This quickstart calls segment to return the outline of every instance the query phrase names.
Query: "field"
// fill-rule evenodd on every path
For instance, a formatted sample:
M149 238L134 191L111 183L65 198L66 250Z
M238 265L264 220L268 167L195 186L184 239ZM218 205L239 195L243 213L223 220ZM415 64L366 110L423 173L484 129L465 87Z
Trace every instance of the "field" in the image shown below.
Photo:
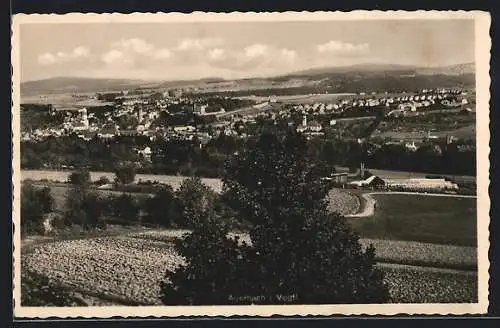
M26 104L49 104L63 106L61 105L72 106L100 106L113 103L107 103L97 100L89 98L95 95L95 93L78 93L78 97L79 96L83 98L75 98L72 93L61 93L59 94L53 94L45 95L21 96L21 103ZM84 99L83 97L89 97L88 99Z
M423 139L427 137L427 129L421 128L417 131L407 130L399 131L389 130L391 131L377 132L373 133L372 137L390 138L392 139L399 140L412 139L419 140ZM470 139L476 139L476 129L475 125L471 124L466 126L451 130L441 130L432 132L431 135L441 138L441 137L452 136L457 138Z
M127 233L116 236L57 241L37 244L22 248L22 270L25 276L32 272L48 277L52 284L65 286L94 303L96 298L118 305L159 305L159 284L168 270L173 270L184 261L172 248L171 240L184 232L160 231L149 231L149 233ZM393 264L380 264L381 269L385 272L385 279L390 289L391 301L395 303L475 302L477 298L477 274L472 272L415 267Z
M328 103L332 103L337 102L339 98L344 97L353 96L356 94L348 93L340 93L338 94L312 94L300 95L278 96L272 96L268 97L260 96L242 96L236 98L254 100L260 102L267 101L271 98L276 99L276 101L286 103L291 103L312 104L317 102Z
M71 172L69 171L61 171L21 170L21 180L40 180L44 179L52 181L66 182ZM135 182L144 181L155 181L166 184L171 185L174 189L178 188L186 177L180 176L159 175L143 174L137 174L135 178ZM217 179L203 178L202 181L217 192L221 191L222 185L221 180ZM114 173L108 172L90 172L91 178L92 181L96 181L103 176L107 178L111 181L113 181L115 176Z
M378 194L373 196L377 202L374 216L365 218L353 218L349 220L354 229L358 231L362 237L367 238L412 241L440 244L445 244L467 246L477 246L476 226L477 222L476 215L476 200L471 198L436 197L421 195L386 195Z

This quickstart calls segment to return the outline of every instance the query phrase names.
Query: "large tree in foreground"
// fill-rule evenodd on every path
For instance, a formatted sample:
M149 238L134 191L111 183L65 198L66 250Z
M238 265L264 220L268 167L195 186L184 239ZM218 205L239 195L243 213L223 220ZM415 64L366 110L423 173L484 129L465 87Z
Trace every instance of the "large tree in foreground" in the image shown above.
M227 231L217 219L217 213L207 212L191 235L178 243L177 248L186 259L186 264L173 273L167 273L167 282L163 286L163 302L167 304L269 304L372 303L387 302L389 297L382 274L375 266L373 247L363 250L358 237L350 228L343 217L328 211L325 198L329 188L319 179L328 173L322 163L312 162L308 154L306 140L300 135L291 132L283 136L265 133L251 149L233 158L228 164L224 178L225 200L241 218L253 224L250 233L251 245L234 242L227 237Z

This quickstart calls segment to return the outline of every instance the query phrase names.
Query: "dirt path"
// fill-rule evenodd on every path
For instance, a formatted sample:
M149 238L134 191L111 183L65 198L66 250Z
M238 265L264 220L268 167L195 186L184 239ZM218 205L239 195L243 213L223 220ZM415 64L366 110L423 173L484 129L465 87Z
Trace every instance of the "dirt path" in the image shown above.
M369 193L365 193L361 195L365 200L365 204L362 211L354 214L346 215L344 217L351 218L360 218L373 216L375 212L377 202L373 195L391 195L389 194L398 195L417 195L435 197L440 197L463 198L477 198L477 196L469 195L442 194L432 193L405 192L373 192Z

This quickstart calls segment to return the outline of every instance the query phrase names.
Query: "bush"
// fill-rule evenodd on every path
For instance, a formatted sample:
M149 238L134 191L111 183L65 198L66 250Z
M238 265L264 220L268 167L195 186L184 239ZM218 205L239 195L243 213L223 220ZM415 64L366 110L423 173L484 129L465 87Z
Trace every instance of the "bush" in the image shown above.
M216 207L209 207L199 215L192 234L177 243L176 249L186 260L186 264L174 272L168 272L162 286L162 300L164 304L305 304L380 303L389 301L389 292L383 281L383 274L375 265L374 247L363 250L358 237L343 218L328 211L325 198L329 188L319 179L327 174L327 166L308 157L306 140L292 131L285 136L263 134L255 146L244 153L236 156L228 163L224 179L225 199L237 215L253 225L250 231L251 245L232 240L227 236L228 228Z
M83 179L81 184L76 184L68 191L66 199L66 210L64 214L64 226L70 226L74 224L81 225L84 229L99 228L104 228L106 225L104 217L106 210L106 202L96 193L89 190L89 185Z
M91 179L89 171L85 169L81 169L79 170L71 173L69 177L68 178L68 182L71 184L81 186L88 186L90 183Z
M145 205L144 205L146 214L144 220L149 223L169 227L174 223L179 221L180 205L177 198L175 197L174 192L171 186L163 186L158 190L156 191L154 196L145 200Z
M122 184L129 184L133 182L134 182L135 177L136 173L135 166L131 163L127 163L119 166L115 169L115 182Z
M111 183L109 179L105 176L101 176L95 183L95 185L100 186L106 185Z
M198 177L191 177L184 180L176 193L179 202L182 222L177 222L180 226L188 228L194 228L207 213L215 208L217 195L211 188L202 183L201 179Z
M123 194L113 198L111 201L112 214L118 218L130 221L138 221L139 217L139 207L137 201L131 195L127 194Z
M23 183L21 191L21 231L25 233L41 233L43 230L43 225L44 215L52 211L54 205L54 201L49 187L45 187L39 190L30 183Z

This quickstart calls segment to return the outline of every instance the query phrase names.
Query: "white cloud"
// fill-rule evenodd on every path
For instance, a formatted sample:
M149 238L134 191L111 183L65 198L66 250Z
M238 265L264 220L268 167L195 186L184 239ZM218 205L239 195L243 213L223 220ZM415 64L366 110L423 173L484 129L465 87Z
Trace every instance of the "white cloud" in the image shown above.
M216 47L222 45L224 42L224 40L220 38L202 38L198 39L192 38L187 38L179 41L177 46L174 49L178 51L203 50L210 47Z
M154 49L153 45L149 44L149 43L141 39L137 38L132 38L128 39L121 39L111 44L112 48L121 49L119 50L128 51L133 51L133 52L141 54L148 53Z
M355 44L336 40L332 40L323 44L317 45L316 48L319 53L340 54L338 55L349 54L360 54L367 53L369 49L369 44L365 43L359 44Z
M244 55L250 58L254 58L256 57L265 55L269 48L267 45L259 44L254 44L244 48Z
M208 51L208 55L209 59L215 61L219 60L223 60L225 58L226 52L224 49L220 48L215 48Z
M297 59L298 55L296 51L295 50L291 50L284 48L280 50L280 52L283 59L290 63L292 63Z
M48 65L53 64L57 61L54 55L50 53L45 53L43 54L38 56L38 62L43 65Z
M122 61L124 58L124 53L121 51L113 49L114 50L110 50L102 55L101 58L105 63L110 64L117 63L115 62Z
M58 52L55 54L49 53L45 53L38 56L38 62L43 65L49 65L54 64L60 62L72 60L91 56L88 48L83 46L79 46L75 48L70 52Z
M163 49L159 49L155 51L154 50L153 57L154 57L158 59L164 59L169 58L172 56L172 52L167 48L161 48Z
M73 55L77 57L86 57L90 55L90 52L88 48L81 46L80 47L76 47L73 51Z

